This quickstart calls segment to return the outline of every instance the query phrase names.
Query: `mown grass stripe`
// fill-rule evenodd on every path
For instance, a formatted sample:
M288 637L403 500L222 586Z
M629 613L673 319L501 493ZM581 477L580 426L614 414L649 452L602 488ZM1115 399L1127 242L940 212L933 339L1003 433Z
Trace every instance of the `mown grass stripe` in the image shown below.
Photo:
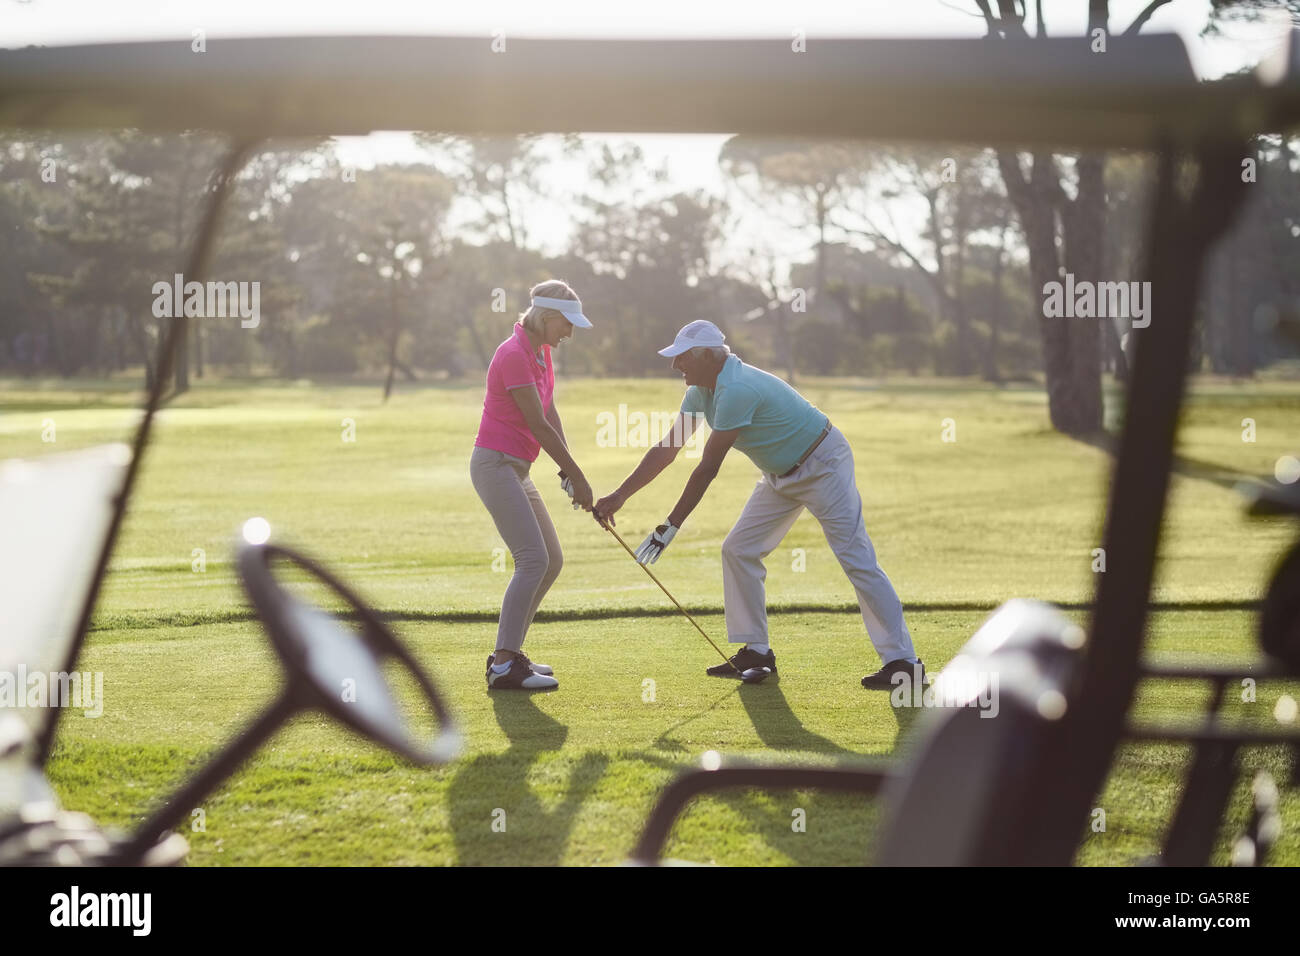
M97 619L92 625L91 632L209 625L248 622L257 619L251 607L198 612L138 613L113 613ZM632 606L538 611L537 622L553 622L631 619L642 617L676 617L680 612L673 607ZM495 610L447 610L413 611L376 608L382 620L397 622L476 623L496 622L500 613ZM1261 601L1238 598L1233 600L1153 602L1148 606L1151 613L1174 611L1232 612L1260 610ZM952 602L921 602L904 605L908 613L991 612L1001 605L993 602L956 601ZM839 604L825 603L784 604L767 608L770 616L817 613L859 613L858 605L845 602ZM713 604L682 605L693 615L720 615L725 613L724 606ZM1094 602L1065 601L1047 601L1060 609L1070 611L1090 611ZM348 620L357 620L357 614L340 612L338 616Z

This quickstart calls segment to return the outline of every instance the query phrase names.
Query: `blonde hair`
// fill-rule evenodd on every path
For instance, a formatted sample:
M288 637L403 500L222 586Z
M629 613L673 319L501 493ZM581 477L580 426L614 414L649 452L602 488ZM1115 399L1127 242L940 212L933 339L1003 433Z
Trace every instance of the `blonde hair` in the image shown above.
M538 296L553 298L579 300L576 293L564 280L550 279L533 286L530 292L530 298ZM544 321L552 315L564 317L558 310L536 306L530 304L529 308L520 315L519 320L525 329L536 334L541 334Z

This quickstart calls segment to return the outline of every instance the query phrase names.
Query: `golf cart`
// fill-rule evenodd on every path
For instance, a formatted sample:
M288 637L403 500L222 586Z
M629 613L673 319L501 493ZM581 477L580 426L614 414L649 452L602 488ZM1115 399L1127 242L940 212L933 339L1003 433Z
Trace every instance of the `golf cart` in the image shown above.
M265 541L265 522L250 521L238 553L238 571L246 594L279 659L284 679L276 700L129 834L103 831L85 814L62 811L44 773L61 709L53 695L71 689L72 705L103 708L101 681L92 700L90 674L75 671L87 630L84 617L97 595L108 555L129 496L131 451L124 445L110 445L28 461L0 461L0 522L7 534L0 546L0 605L6 609L6 629L0 647L0 670L17 699L0 708L0 865L170 865L182 862L189 846L174 830L251 755L298 712L316 710L418 765L442 764L456 756L460 745L452 718L435 685L380 617L345 585L310 558ZM306 574L345 602L350 613L340 617L311 606L288 581L289 573ZM398 701L383 665L390 661L406 671L421 694L418 705ZM414 731L424 707L433 714L439 731L430 742Z
M701 132L1151 150L1159 157L1145 271L1160 311L1137 338L1103 542L1109 561L1086 629L1046 605L1016 601L997 612L963 650L966 664L1003 675L1000 719L983 721L971 707L927 713L914 756L900 764L826 768L717 765L681 776L664 793L633 856L640 863L658 861L676 815L697 794L728 787L823 788L883 796L887 807L885 838L876 860L896 864L1070 864L1119 746L1125 739L1191 742L1197 753L1165 847L1164 862L1206 862L1236 776L1235 755L1242 747L1300 741L1291 730L1241 732L1208 719L1186 727L1133 726L1128 715L1142 679L1208 680L1220 694L1243 670L1144 661L1142 647L1187 366L1193 311L1205 255L1245 198L1240 166L1251 133L1300 125L1300 39L1265 72L1218 83L1199 84L1177 36L1113 37L1103 57L1085 39L981 40L832 39L816 41L814 55L792 55L785 40L632 41L512 39L508 56L495 56L481 37L360 37L262 38L212 41L201 58L182 41L0 51L0 126L52 130L110 126L166 131L200 128L228 135L233 143L185 276L202 279L223 190L253 144L271 136L362 135L381 129L418 129L480 134L528 131ZM1254 863L1264 861L1275 824L1268 787L1260 786L1250 836ZM1298 674L1293 653L1245 669L1255 679ZM151 394L124 485L129 490L162 385ZM156 379L164 383L185 318L169 327ZM1199 174L1189 192L1183 163ZM1295 636L1294 611L1283 632Z

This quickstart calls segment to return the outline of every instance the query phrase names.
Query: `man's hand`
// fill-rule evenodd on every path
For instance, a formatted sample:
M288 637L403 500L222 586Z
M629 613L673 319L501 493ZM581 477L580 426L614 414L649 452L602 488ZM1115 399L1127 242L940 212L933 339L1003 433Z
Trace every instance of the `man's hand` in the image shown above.
M625 497L615 491L596 502L593 510L597 519L606 523L612 527L615 523L613 516L625 503Z
M666 522L655 529L636 550L635 555L639 563L644 564L655 563L674 537L678 529L670 522Z

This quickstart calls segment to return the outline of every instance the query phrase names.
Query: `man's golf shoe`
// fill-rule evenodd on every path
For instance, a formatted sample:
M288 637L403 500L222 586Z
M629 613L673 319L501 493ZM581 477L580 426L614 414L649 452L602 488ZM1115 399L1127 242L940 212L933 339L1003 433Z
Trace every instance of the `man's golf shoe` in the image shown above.
M749 682L758 682L762 680L775 681L779 679L777 672L774 653L770 649L765 655L757 653L746 646L730 658L728 663L721 664L707 668L707 675L716 677L742 679L742 674L761 668L769 668L769 673Z
M867 689L891 691L905 682L910 692L912 681L918 682L924 689L925 683L925 670L923 662L919 661L897 660L886 664L876 672L861 679L862 686ZM906 674L906 678L896 678L895 674Z

